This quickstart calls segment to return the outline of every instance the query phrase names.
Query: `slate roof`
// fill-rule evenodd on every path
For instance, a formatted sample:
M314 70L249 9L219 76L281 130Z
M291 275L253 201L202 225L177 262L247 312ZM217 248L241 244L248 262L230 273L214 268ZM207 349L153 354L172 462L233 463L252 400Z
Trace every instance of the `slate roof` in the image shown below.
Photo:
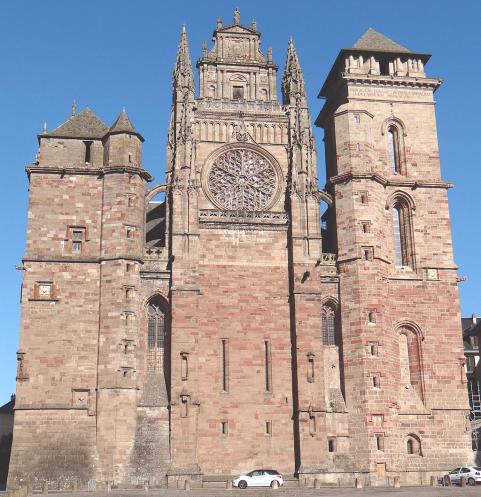
M13 414L14 410L15 402L15 396L12 395L12 396L11 400L2 406L0 406L0 414Z
M87 107L80 112L71 116L67 121L56 128L53 131L41 134L41 137L80 138L101 139L107 133L109 129L107 125L98 118L91 109Z
M404 47L382 34L371 28L369 28L356 42L352 47L354 49L381 52L408 53L412 53L410 50Z
M142 141L144 141L142 136L136 131L131 122L125 110L123 110L117 119L113 124L108 131L109 134L125 133L137 135Z

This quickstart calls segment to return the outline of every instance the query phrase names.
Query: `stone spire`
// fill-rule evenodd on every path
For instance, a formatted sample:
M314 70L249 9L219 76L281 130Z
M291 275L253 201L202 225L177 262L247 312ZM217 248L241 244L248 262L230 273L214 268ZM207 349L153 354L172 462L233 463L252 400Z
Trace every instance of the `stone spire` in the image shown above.
M195 142L192 129L193 117L193 109L195 105L194 92L194 77L185 25L182 30L175 67L173 73L173 103L168 136L168 161L171 165L168 175L169 181L173 181L177 184L181 183L185 186L192 179L190 174L195 174L195 170L191 169L195 153Z
M288 46L285 68L282 80L282 87L283 103L286 105L295 105L299 98L305 106L306 105L307 99L305 88L305 84L297 53L291 36Z
M186 32L185 25L183 25L178 50L176 63L173 74L173 80L174 88L183 88L194 93L194 76L190 56L189 45Z

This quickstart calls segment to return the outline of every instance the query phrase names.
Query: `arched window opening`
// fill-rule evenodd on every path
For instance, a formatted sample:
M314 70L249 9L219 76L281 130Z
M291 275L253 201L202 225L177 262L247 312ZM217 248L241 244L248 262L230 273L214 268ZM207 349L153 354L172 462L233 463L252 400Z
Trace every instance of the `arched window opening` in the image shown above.
M405 391L409 391L409 396L413 401L416 396L423 404L422 367L419 338L417 334L407 327L401 330L399 334L399 350L400 384L401 389Z
M388 145L388 159L390 170L392 174L397 174L401 172L400 167L400 157L399 136L397 128L394 126L390 126L387 131Z
M165 246L166 224L166 194L162 191L153 196L149 201L146 207L146 245L150 248L163 247Z
M407 436L406 443L406 453L409 455L413 455L422 456L421 445L420 439L415 435L411 434Z
M322 333L323 345L328 346L336 345L336 320L335 309L330 305L325 305L322 309L321 321L322 325Z
M399 201L394 204L391 210L392 216L394 251L394 255L395 265L399 267L409 267L414 268L413 245L411 229L411 221L410 210L407 204L403 201Z
M147 372L163 372L164 364L165 332L165 314L162 302L158 299L154 299L147 306L148 329L147 346Z

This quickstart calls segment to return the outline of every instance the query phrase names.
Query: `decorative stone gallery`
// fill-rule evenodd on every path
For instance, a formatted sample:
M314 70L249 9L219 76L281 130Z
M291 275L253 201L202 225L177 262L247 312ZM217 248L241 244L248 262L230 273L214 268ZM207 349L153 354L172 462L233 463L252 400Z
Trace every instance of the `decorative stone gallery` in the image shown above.
M124 110L110 129L88 108L78 112L75 107L66 123L39 135L39 154L27 170L29 181L28 229L23 271L15 420L9 486L25 481L64 489L74 480L83 486L171 486L199 485L205 477L233 474L269 466L304 482L384 484L399 476L401 483L426 483L431 476L471 462L467 396L464 381L456 266L453 260L447 192L452 185L441 178L433 96L441 81L424 73L429 55L408 50L370 28L353 47L341 50L321 90L325 102L315 123L324 129L327 182L323 190L318 185L316 152L303 76L293 41L289 41L279 102L277 88L277 68L271 49L261 53L258 25L244 26L237 10L232 24L225 26L218 20L212 49L204 45L197 66L200 86L196 97L186 32L182 32L173 78L173 104L168 136L165 183L154 186L141 161L142 139Z

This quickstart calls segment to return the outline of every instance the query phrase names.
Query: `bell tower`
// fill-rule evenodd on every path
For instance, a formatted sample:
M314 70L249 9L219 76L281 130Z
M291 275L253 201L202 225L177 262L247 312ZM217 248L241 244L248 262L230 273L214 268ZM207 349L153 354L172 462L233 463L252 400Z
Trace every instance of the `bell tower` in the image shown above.
M370 28L351 48L341 50L320 92L325 104L316 122L325 131L327 183L335 203L327 216L329 237L335 243L338 256L346 401L349 417L351 452L357 454L357 471L370 473L373 484L385 482L386 476L401 476L401 482L425 482L429 471L464 464L469 460L469 444L466 426L467 402L462 365L456 357L463 357L459 329L459 314L456 266L453 259L447 191L452 185L441 178L435 116L434 93L443 81L428 76L424 70L430 55L411 51Z

